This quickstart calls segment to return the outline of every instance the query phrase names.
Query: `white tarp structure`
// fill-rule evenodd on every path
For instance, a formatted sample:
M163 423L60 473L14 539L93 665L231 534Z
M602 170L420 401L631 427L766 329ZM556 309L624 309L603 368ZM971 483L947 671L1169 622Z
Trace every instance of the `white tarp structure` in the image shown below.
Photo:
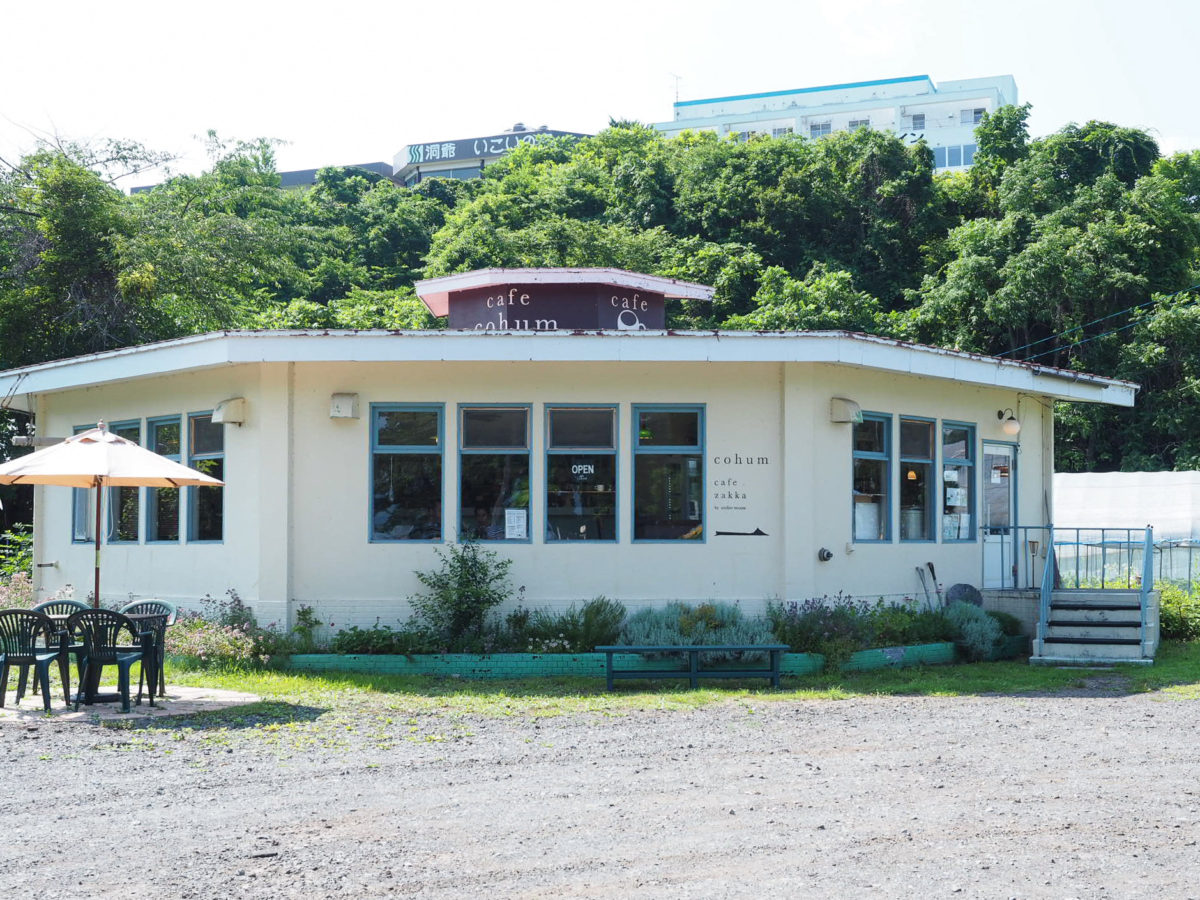
M1136 528L1153 527L1155 542L1200 539L1200 471L1122 472L1073 474L1055 473L1053 477L1054 503L1053 523L1056 527L1075 528L1117 527Z

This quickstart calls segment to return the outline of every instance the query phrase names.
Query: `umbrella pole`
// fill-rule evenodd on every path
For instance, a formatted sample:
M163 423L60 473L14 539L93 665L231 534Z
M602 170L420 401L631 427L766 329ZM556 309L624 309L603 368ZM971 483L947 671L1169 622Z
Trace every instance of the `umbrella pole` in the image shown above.
M96 492L95 535L95 546L93 608L100 608L100 565L101 543L101 508L102 496L101 479L97 477L95 487Z

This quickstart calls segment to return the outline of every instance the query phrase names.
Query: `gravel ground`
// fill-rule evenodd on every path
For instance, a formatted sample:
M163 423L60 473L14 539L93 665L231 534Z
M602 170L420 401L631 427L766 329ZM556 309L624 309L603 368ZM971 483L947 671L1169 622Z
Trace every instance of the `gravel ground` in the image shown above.
M57 720L0 724L6 785L1 796L0 890L43 898L151 896L161 898L412 896L429 897L1022 897L1079 898L1200 897L1200 703L1154 694L1127 695L1102 682L1090 689L1043 697L887 698L817 701L755 697L686 710L496 718L391 714L376 708L343 715L316 710L295 724L245 722L221 729L152 726L124 729Z

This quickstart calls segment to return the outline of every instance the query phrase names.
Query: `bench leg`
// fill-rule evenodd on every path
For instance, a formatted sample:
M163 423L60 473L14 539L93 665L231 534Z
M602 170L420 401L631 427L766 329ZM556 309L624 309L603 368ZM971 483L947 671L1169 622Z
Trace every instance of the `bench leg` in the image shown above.
M613 672L613 652L606 652L606 690L610 692L613 690L614 683Z
M688 650L689 662L689 675L690 685L692 689L697 689L699 685L699 662L698 664L699 651Z

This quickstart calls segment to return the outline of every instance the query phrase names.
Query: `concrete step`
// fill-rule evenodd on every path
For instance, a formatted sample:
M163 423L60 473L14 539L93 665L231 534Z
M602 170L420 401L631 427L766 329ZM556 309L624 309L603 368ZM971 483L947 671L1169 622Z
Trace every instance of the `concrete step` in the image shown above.
M1032 656L1029 661L1030 665L1036 665L1066 667L1074 666L1083 667L1090 667L1107 666L1119 664L1140 665L1153 665L1154 660L1150 658L1113 658L1091 657L1084 658L1055 655Z
M1140 607L1120 608L1088 606L1084 608L1079 608L1074 605L1058 605L1052 604L1050 608L1050 620L1054 622L1063 622L1098 623L1141 624L1141 614Z
M1141 642L1115 644L1107 642L1073 641L1046 639L1043 643L1042 653L1034 655L1040 658L1050 656L1062 658L1072 658L1094 660L1104 660L1124 662L1142 658Z
M1083 642L1140 642L1141 636L1140 623L1123 623L1101 622L1092 623L1070 622L1062 622L1052 619L1046 634L1046 641L1059 641L1079 639Z
M1050 597L1051 605L1072 608L1103 608L1107 609L1140 608L1140 592L1136 590L1126 590L1084 591L1053 591Z

